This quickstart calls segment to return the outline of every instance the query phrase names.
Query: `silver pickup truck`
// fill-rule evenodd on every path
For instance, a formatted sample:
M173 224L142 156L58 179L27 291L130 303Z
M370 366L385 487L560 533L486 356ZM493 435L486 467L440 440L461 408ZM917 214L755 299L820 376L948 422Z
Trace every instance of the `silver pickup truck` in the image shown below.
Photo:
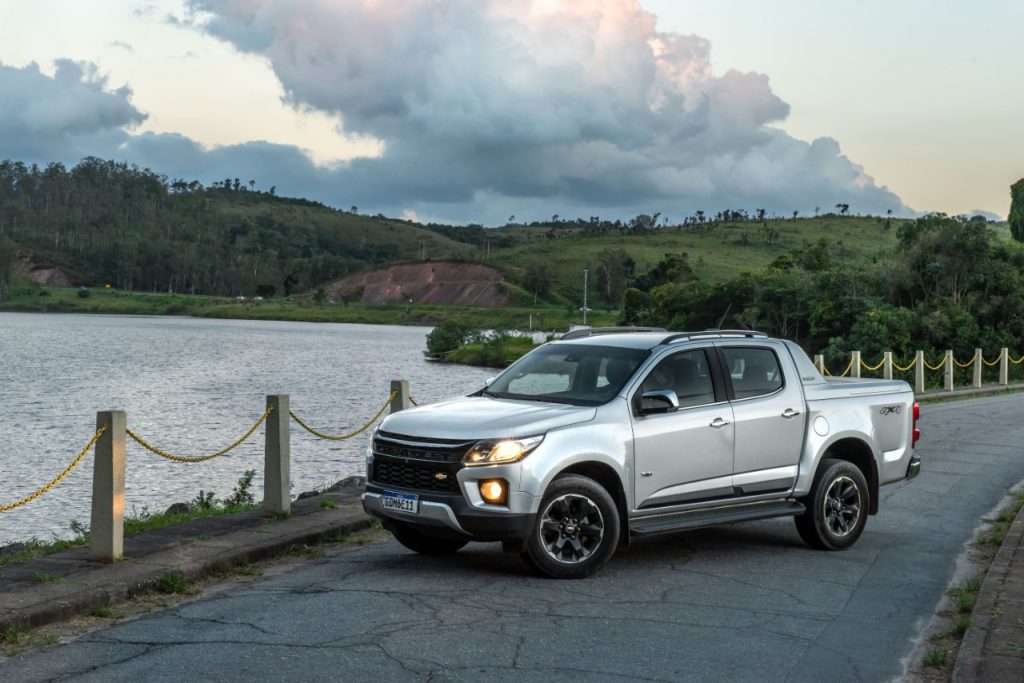
M405 547L423 554L453 553L471 541L500 541L544 575L574 579L591 574L634 538L747 520L793 516L800 536L813 547L834 550L850 547L863 532L868 515L878 513L879 486L917 476L921 462L912 452L919 436L918 409L910 386L903 381L824 378L797 344L748 331L623 331L614 328L578 331L531 351L474 394L391 414L375 432L367 455L368 481L363 504Z

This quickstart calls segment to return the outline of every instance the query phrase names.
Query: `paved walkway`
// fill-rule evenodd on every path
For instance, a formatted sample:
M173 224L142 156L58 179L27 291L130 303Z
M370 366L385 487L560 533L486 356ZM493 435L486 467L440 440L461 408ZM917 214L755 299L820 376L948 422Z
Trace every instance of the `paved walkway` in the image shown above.
M0 629L11 624L23 629L38 627L90 612L96 608L127 599L148 589L161 576L172 571L181 571L185 579L192 580L233 565L260 560L297 545L316 543L334 536L368 527L370 521L362 510L357 492L333 493L294 502L291 517L282 520L268 519L259 511L203 518L125 538L125 560L109 565L90 560L87 546L0 568ZM334 500L339 507L331 509L320 508L323 499Z
M963 640L952 680L964 683L995 681L1024 681L1024 510L1022 510L1011 527L983 582L971 618L971 624Z

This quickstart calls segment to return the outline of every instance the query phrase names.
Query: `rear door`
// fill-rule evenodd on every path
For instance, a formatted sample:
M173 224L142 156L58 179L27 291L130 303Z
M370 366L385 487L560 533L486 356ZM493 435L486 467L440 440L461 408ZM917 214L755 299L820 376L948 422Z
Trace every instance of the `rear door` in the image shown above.
M744 342L717 342L716 346L721 360L735 422L735 438L733 472L733 483L739 494L749 495L789 490L795 481L806 428L806 418L803 394L797 372L787 352L773 345Z
M715 382L714 348L683 350L665 357L650 370L632 396L635 461L635 499L638 508L653 508L731 496L734 434L732 411L720 381ZM659 413L644 413L641 397L645 391L672 390L678 398L679 408L675 411Z

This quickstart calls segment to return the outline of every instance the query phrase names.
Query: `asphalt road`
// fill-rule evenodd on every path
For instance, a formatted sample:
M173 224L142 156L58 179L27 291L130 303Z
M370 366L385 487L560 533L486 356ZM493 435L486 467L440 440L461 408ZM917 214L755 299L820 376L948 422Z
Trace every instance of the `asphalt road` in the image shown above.
M871 518L863 538L850 551L833 553L810 550L801 543L790 520L775 520L692 532L636 544L587 581L563 582L532 577L516 557L501 554L497 545L477 545L443 559L414 556L392 541L339 549L293 571L84 636L71 643L0 664L0 681L72 680L76 681L287 680L629 680L886 680L896 677L952 576L955 561L978 522L1024 474L1024 395L1018 394L927 406L923 410L922 473L918 479L884 488L880 515Z

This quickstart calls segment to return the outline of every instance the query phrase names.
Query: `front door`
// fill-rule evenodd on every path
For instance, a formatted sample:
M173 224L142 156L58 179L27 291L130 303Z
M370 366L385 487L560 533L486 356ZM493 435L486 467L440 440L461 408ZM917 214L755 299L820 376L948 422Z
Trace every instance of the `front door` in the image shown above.
M733 492L731 480L735 432L732 411L720 386L717 398L709 356L703 348L675 353L659 362L646 376L633 399L635 470L635 498L638 508L647 509L731 496ZM640 397L644 392L672 390L678 399L679 409L651 414L645 410L659 407L657 403L644 404Z

